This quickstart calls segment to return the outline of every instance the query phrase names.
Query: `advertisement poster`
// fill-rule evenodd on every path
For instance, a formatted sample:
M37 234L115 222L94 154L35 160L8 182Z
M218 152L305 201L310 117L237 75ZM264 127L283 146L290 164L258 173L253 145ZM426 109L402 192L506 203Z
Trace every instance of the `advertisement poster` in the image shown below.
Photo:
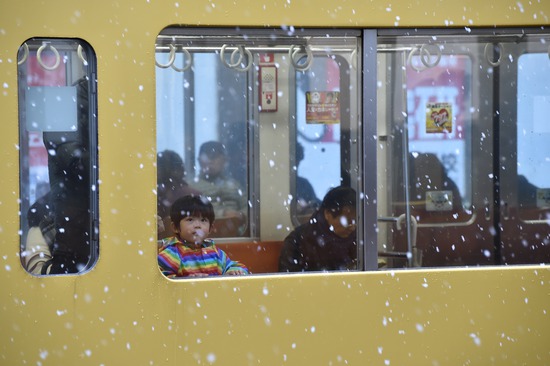
M435 103L429 102L426 106L426 133L438 133L446 131L450 133L452 130L452 107L451 103Z
M306 124L340 124L340 109L339 92L306 92Z

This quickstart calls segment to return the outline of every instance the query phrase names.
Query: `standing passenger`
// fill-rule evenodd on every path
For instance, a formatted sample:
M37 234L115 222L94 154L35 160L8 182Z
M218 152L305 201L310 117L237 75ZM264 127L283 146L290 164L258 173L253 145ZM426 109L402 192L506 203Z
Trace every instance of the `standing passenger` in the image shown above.
M279 271L284 272L315 271L344 270L356 269L357 257L356 216L356 193L354 189L348 187L340 186L330 190L325 196L319 209L313 214L308 222L299 226L285 238L284 244L279 259Z
M211 201L217 218L236 220L236 227L232 228L235 235L241 235L246 228L247 196L237 181L225 175L226 158L225 147L219 142L213 141L209 141L200 146L198 159L201 170L199 176L192 185Z

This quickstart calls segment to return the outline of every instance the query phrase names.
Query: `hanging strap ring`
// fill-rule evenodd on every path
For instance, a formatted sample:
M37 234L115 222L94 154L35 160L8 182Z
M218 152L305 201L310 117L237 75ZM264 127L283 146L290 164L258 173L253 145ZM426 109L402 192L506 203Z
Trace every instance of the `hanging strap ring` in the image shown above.
M248 71L251 67L253 63L253 56L250 50L241 46L239 46L239 48L243 48L244 52L245 53L248 60L248 61L245 67L241 68L239 67L235 67L235 68L237 71L244 72Z
M184 66L181 68L179 68L175 66L175 62L173 62L171 66L175 71L179 72L183 72L189 69L192 65L192 57L190 53L187 49L183 48L182 49L184 61Z
M171 43L169 46L169 59L167 63L165 64L163 64L159 63L155 58L155 65L161 68L168 68L172 66L174 62L175 58L175 48Z
M239 46L231 53L230 58L230 62L228 62L225 58L225 50L228 46L229 45L225 44L221 47L220 54L220 58L223 64L230 68L235 68L241 63L244 56L244 48L241 46ZM235 61L234 59L237 53L239 54L239 58Z
M289 56L291 63L295 69L302 71L309 69L312 66L313 56L311 51L308 46L292 45L289 49ZM302 48L306 54L306 59L303 63L299 63L294 57L299 53Z
M428 51L429 44L423 44L420 48L420 59L422 63L427 68L431 68L437 66L441 59L441 52L440 48L436 45L431 45L435 50L435 56L436 58L434 62L430 62L432 54Z
M492 45L492 43L487 43L484 49L484 53L488 63L492 66L494 67L498 67L500 65L504 51L504 47L502 43L498 43L499 50L500 50L498 59L496 61L492 61L491 55L489 55L489 45Z
M21 65L26 62L27 59L29 54L29 49L27 44L25 42L21 47L23 50L23 56L21 60L18 60L18 65Z
M82 60L84 65L87 66L88 64L88 63L84 56L83 51L83 47L80 45L78 45L77 49L77 53L78 57Z
M357 49L354 49L351 54L350 59L351 57L351 67L356 70L357 68Z
M38 49L37 54L37 60L41 67L42 67L47 70L51 71L56 69L59 65L61 61L60 59L60 55L59 53L55 47L48 43L45 43ZM54 54L55 56L55 62L53 66L51 66L45 65L42 59L41 55L44 50L49 47Z
M421 55L421 46L414 46L409 53L407 59L407 64L413 69L418 72L420 72L426 69L428 67L420 68L416 67L413 63L412 60L413 56L418 52L419 56ZM426 53L427 51L429 55L429 53L427 50Z

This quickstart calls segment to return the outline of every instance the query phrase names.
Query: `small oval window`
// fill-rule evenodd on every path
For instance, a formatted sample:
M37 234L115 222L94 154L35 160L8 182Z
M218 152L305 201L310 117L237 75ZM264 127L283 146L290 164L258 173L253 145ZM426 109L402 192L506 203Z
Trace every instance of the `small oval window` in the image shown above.
M79 39L56 39L32 38L23 43L18 52L19 130L20 157L21 259L26 270L33 274L68 274L82 272L92 267L98 256L98 236L97 145L96 70L95 55L89 44Z

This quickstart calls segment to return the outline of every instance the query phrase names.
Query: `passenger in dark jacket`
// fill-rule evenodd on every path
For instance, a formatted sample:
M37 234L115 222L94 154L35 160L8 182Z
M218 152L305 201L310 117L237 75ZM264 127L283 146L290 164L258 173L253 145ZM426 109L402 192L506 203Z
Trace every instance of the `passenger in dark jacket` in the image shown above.
M326 194L319 209L313 214L308 222L299 226L285 238L284 244L279 259L279 271L284 272L315 271L346 270L355 269L357 265L356 207L357 194L352 188L340 186L332 189Z

